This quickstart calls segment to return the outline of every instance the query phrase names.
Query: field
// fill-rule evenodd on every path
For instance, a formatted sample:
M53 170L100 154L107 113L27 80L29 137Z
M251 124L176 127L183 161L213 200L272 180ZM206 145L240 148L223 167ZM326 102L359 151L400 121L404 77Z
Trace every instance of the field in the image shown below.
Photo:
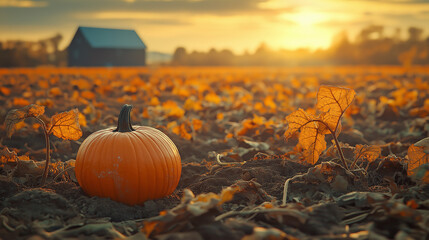
M44 132L41 123L33 118L14 123L12 135L5 124L0 126L1 146L0 189L0 239L26 239L34 235L37 239L96 238L166 239L424 239L429 237L429 171L427 166L429 145L412 145L429 136L429 67L409 67L367 66L363 67L307 68L60 68L0 69L0 120L5 123L8 111L34 104L46 107L40 120L49 124L51 116L77 108L82 136L76 140L64 140L55 135L51 135L50 168L45 185L39 187L46 157ZM174 193L161 199L150 200L140 205L130 206L105 198L91 197L84 193L77 182L73 167L79 147L89 135L99 130L115 126L120 109L125 104L132 104L131 119L132 124L157 128L170 137L178 149L182 160L181 178ZM332 134L318 126L313 128L316 135L309 150L303 139L308 135L304 128L293 130L291 120L298 109L303 109L308 116L319 114L318 92L324 85L352 89L357 94L350 97L350 106L338 116L340 127ZM337 149L333 135L338 136L347 170ZM329 109L318 120L331 113Z

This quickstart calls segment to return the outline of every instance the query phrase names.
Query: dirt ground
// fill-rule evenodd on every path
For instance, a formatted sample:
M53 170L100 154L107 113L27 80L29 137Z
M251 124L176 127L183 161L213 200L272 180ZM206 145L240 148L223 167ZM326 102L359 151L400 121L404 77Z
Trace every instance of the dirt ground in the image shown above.
M300 87L289 87L291 96L301 100L293 102L283 108L280 103L287 100L277 94L273 101L279 106L271 108L267 98L276 88L271 85L291 83L290 72L276 76L272 80L256 77L251 82L237 76L220 84L215 77L207 83L221 97L223 89L238 88L241 92L233 99L244 96L243 91L255 97L246 105L237 105L225 97L217 105L201 95L194 102L201 101L202 108L198 110L190 108L181 116L169 115L155 106L147 107L140 105L140 90L124 90L122 86L139 86L133 79L160 84L143 74L128 76L129 81L116 86L125 92L101 93L100 86L95 84L93 75L59 74L48 77L34 73L10 73L1 75L11 93L1 92L1 118L3 122L8 111L19 106L13 101L29 90L18 86L21 80L30 85L36 76L47 79L50 87L42 90L48 95L27 94L26 101L35 103L41 99L53 99L55 104L47 106L45 115L49 116L77 105L87 118L87 126L82 126L83 136L79 141L66 141L53 137L51 157L54 163L73 160L82 141L90 134L113 124L122 103L117 99L125 94L136 108L132 118L135 124L152 126L166 133L178 147L182 160L182 172L179 184L173 194L162 199L150 200L141 205L129 206L106 198L92 197L86 195L69 172L55 179L57 172L51 172L46 185L39 188L40 175L32 175L27 172L10 174L9 169L18 166L13 163L2 163L0 183L0 239L259 239L427 239L429 235L429 185L409 175L407 151L412 144L429 136L429 117L423 113L412 115L410 109L424 109L429 92L429 73L403 74L388 70L382 73L350 73L326 76L319 72L295 74L294 78L303 81ZM332 137L327 136L328 148L314 165L305 163L296 149L297 136L285 141L284 134L287 128L284 118L295 109L313 107L318 84L337 84L347 77L351 79L344 84L358 93L353 106L343 119L343 129L339 137L346 159L351 162L357 144L378 145L382 152L373 162L358 160L359 169L349 171L343 168L338 157L329 153ZM31 127L34 122L30 120L10 138L6 138L5 128L1 128L1 145L42 164L45 157L43 132ZM171 85L159 86L158 104L171 100L186 110L185 101L191 97L175 89L174 76L183 76L167 72L157 78L171 80ZM64 84L71 79L84 79L92 84L88 91L96 92L96 100L84 102L72 96L73 91L84 92L82 84L70 85ZM55 96L48 90L57 86L63 93L70 92L68 96ZM187 129L186 134L168 126L173 121ZM198 130L191 126L192 119L202 120L202 128ZM314 87L309 87L312 75L320 79ZM398 90L403 91L402 96L409 94L408 99L400 100ZM368 79L359 84L352 80L357 78ZM104 102L104 107L99 110L94 105ZM259 109L257 103L262 101L264 109ZM397 86L390 86L388 81L393 81ZM150 117L144 115L145 111L151 113Z

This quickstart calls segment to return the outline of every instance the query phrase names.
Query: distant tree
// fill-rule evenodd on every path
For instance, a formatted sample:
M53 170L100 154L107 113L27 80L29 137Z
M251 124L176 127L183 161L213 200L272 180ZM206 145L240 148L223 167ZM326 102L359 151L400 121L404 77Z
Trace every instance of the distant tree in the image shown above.
M408 31L409 36L408 41L412 42L416 42L421 41L421 40L423 33L423 29L415 27L410 27L409 26Z
M377 39L379 39L383 38L384 27L379 25L371 25L367 27L366 27L360 31L360 32L357 38L357 41L361 42L365 42Z
M182 65L186 64L187 51L186 50L184 47L178 47L174 52L172 59L172 64L175 65Z

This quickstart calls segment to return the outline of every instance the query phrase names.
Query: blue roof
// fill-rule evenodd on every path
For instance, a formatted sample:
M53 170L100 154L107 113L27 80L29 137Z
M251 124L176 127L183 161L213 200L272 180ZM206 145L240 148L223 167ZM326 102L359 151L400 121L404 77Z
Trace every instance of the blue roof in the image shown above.
M146 46L134 30L118 29L97 28L91 27L79 27L78 31L80 30L83 35L88 41L92 48L109 48L142 49L146 49Z

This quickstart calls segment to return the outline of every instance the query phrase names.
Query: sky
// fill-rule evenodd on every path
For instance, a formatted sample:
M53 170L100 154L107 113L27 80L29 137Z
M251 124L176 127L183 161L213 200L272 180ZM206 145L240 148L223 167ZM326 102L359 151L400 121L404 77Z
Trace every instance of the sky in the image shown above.
M62 34L63 38L60 48L65 48L70 42L78 26L133 29L138 33L150 50L171 53L180 45L188 50L206 51L211 48L222 49L229 49L236 53L252 52L263 42L272 49L327 48L336 34L345 30L353 40L359 30L372 24L385 26L385 35L393 34L396 28L401 28L404 39L407 35L407 27L414 26L423 28L425 36L429 35L429 0L0 0L0 41L16 39L37 40L50 37L57 33Z

